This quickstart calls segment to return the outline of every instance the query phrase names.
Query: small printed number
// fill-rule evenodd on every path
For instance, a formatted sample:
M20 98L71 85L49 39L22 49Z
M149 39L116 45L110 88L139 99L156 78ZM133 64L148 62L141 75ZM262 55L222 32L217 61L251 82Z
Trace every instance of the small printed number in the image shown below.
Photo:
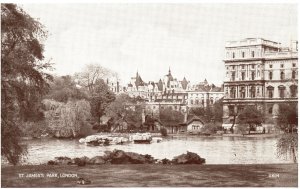
M268 177L271 178L279 178L279 174L277 173L269 173Z

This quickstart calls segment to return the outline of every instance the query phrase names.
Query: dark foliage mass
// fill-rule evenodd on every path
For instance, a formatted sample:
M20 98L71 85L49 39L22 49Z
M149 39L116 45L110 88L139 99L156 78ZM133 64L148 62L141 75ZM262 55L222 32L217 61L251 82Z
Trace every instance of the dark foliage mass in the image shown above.
M52 99L56 101L61 102L67 103L69 99L70 100L77 100L88 99L87 94L86 95L83 91L76 87L76 84L74 80L71 76L67 75L68 76L55 77L53 81L53 82L50 83L50 89L46 96L44 98L48 99Z
M298 145L298 110L297 103L284 103L286 104L281 104L279 107L279 112L277 121L278 127L285 133L280 138L277 143L277 154L282 157L290 155L293 159L294 163L297 163Z
M43 59L43 50L44 52L42 41L46 38L46 33L42 25L31 17L19 7L14 4L1 4L1 133L1 155L5 156L10 163L17 164L21 157L26 152L25 148L20 145L20 140L21 132L18 126L22 121L26 121L32 119L38 119L42 117L39 111L40 101L43 94L47 91L48 87L47 80L53 79L50 75L43 72L44 69L51 68L51 64L41 62Z
M244 127L248 128L248 133L255 128L255 127L263 122L263 114L254 106L246 106L240 113L238 116L238 122L240 127Z

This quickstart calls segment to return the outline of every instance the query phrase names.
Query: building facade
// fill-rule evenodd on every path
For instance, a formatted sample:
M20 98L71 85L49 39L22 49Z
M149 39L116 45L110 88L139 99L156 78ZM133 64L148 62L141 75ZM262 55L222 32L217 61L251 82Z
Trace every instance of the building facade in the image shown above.
M205 78L204 82L201 82L193 87L194 90L188 91L187 99L187 106L190 108L205 107L213 105L216 101L220 100L224 96L224 92L223 87L217 87L214 85L209 85L206 79Z
M223 104L223 128L229 128L232 124L234 115L243 109L247 105L254 105L268 117L274 119L269 122L274 123L280 103L291 102L297 102L298 92L297 94L298 76L298 49L296 40L292 44L290 48L282 48L280 43L260 38L248 38L240 41L233 41L227 42L225 49L225 58L224 60L226 72L224 83L224 92L225 94Z

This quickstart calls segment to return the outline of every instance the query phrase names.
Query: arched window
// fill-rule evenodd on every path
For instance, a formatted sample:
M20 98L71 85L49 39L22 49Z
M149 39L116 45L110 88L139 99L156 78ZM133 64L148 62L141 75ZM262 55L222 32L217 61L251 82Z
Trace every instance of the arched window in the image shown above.
M190 103L193 104L193 100L190 100Z
M245 56L245 52L242 52L242 58L246 57Z
M236 92L235 87L231 87L230 92L230 98L235 98L235 94Z
M278 85L279 94L280 98L284 98L285 96L285 86L281 85L279 87Z
M233 51L232 56L233 60L235 57L235 53Z
M267 88L268 93L268 97L271 98L273 98L274 88L275 87L269 86Z
M269 72L269 80L272 80L273 74L272 72Z
M255 78L255 72L252 72L251 75L251 79L254 80Z
M285 76L284 72L282 70L280 74L280 79L283 80L284 80Z
M240 92L240 98L245 98L245 87L241 87Z
M292 79L296 79L296 71L292 71Z
M297 97L297 86L295 85L291 85L290 88L290 93L291 97Z

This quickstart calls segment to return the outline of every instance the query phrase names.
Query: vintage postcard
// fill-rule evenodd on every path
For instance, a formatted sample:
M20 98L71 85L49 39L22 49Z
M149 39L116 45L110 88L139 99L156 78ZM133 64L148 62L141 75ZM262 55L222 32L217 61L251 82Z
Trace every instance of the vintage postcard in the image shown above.
M296 1L272 3L232 2L228 1L214 2L171 1L86 2L49 3L7 2L1 4L1 187L24 187L28 188L45 187L253 187L298 187L298 5Z

